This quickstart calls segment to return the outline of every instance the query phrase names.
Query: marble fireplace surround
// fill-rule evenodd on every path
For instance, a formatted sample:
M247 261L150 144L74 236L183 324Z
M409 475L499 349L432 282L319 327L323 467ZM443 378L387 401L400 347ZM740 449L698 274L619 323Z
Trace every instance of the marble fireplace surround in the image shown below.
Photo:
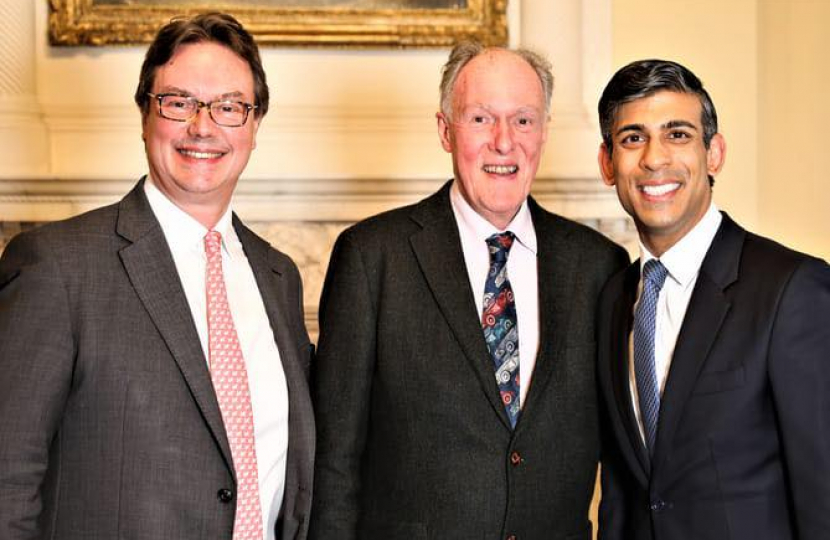
M303 278L307 325L311 334L317 336L317 307L331 248L338 234L349 225L366 216L418 200L431 193L443 183L444 179L435 181L414 181L402 183L410 189L400 189L401 181L351 181L348 186L336 186L337 182L320 182L322 193L310 196L307 191L290 193L285 189L271 193L251 192L249 182L241 182L234 203L237 212L249 226L279 249L290 255L298 265ZM616 197L595 179L571 180L537 178L534 188L534 197L547 209L589 225L632 250L636 245L636 233L630 220L620 214ZM102 194L98 181L83 190L79 189L85 183L76 181L71 183L72 193L54 193L69 183L56 180L52 190L40 183L43 193L19 196L32 210L33 219L4 220L0 222L0 252L15 234L49 220L63 218L116 200L133 186L131 182L114 182L111 186L113 193ZM9 203L15 197L0 193L0 205Z

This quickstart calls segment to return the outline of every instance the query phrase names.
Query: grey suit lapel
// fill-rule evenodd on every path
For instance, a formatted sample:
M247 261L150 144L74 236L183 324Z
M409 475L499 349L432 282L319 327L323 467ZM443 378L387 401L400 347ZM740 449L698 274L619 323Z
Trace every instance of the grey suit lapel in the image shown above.
M278 260L272 259L270 246L242 225L234 214L233 224L249 262L262 297L269 320L277 342L277 347L282 358L288 358L290 362L297 363L296 353L298 345L292 334L288 330L287 322L284 318L286 295L281 289L283 269Z
M283 510L287 510L277 523L277 538L293 538L298 525L297 516L291 515L295 510L304 506L295 502L300 497L298 490L310 493L309 478L304 478L303 471L311 470L315 444L313 414L306 374L299 355L300 347L311 347L301 322L287 320L286 313L302 312L299 308L293 309L288 304L291 294L284 288L298 285L287 281L285 273L289 270L286 266L287 262L272 249L269 244L251 232L234 216L233 223L255 277L276 342L288 389L289 411L289 442ZM301 334L294 333L293 328L303 328ZM298 343L298 339L302 339L305 343Z
M491 360L486 346L471 289L458 231L449 198L449 187L452 183L447 183L439 192L415 207L410 217L423 228L411 236L410 242L426 281L442 314L463 350L467 360L476 374L487 398L507 429L511 429L504 406L500 399Z
M537 245L539 325L539 346L531 383L520 419L532 415L535 404L545 393L545 388L559 365L556 359L562 356L568 331L568 307L573 305L572 296L575 291L575 282L579 276L579 254L581 250L572 248L566 231L557 224L555 216L545 213L533 198L529 198L528 202L537 238Z
M197 330L171 254L162 230L154 216L144 193L143 180L120 202L117 226L117 233L132 243L119 252L127 274L137 294L173 356L221 451L232 474L234 470L228 441Z
M693 389L699 373L705 362L722 324L730 308L730 303L724 293L725 289L737 280L741 251L746 233L724 213L722 223L704 260L678 337L661 404L654 460L655 475L665 461L673 438L682 417L683 409Z
M286 317L287 312L300 311L299 307L292 309L288 305L289 292L283 288L288 286L284 274L287 270L285 261L271 248L269 244L255 235L240 223L234 215L234 225L254 274L279 351L289 390L290 407L297 405L296 399L308 396L307 380L299 355L299 347L310 346L306 336L293 333L292 329L302 327L303 321L289 321ZM298 343L298 338L304 339L305 343Z

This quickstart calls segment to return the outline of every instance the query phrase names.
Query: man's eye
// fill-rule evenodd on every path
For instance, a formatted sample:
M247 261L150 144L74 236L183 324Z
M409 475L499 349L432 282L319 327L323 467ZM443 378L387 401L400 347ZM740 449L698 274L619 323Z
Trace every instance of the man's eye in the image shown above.
M643 137L641 135L637 134L630 134L623 138L621 142L623 143L621 144L635 144L643 141Z
M224 113L233 113L237 112L241 110L241 106L237 104L228 102L229 103L219 103L219 110Z
M165 105L170 108L185 108L189 107L189 101L183 98L169 97L165 101Z
M689 133L682 131L673 131L669 133L668 137L671 139L688 139L692 137Z
M517 118L516 118L515 122L518 128L525 131L533 129L537 125L536 118L529 116L522 116Z
M469 111L462 116L462 122L466 124L479 127L488 125L492 123L492 117L485 112L477 111Z

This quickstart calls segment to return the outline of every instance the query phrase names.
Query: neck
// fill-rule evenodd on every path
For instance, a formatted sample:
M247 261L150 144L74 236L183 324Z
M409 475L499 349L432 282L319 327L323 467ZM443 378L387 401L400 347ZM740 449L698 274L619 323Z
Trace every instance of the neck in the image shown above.
M641 236L641 240L643 244L654 257L658 258L660 257L673 246L677 242L665 241L660 242L660 239L646 239Z
M167 186L153 179L152 175L148 175L148 180L172 203L207 229L212 230L228 209L230 202L230 195L224 196L217 192L203 193L196 193L179 190L171 191Z
M212 230L228 209L228 204L219 205L214 202L201 203L197 201L182 201L171 199L173 203L208 230Z

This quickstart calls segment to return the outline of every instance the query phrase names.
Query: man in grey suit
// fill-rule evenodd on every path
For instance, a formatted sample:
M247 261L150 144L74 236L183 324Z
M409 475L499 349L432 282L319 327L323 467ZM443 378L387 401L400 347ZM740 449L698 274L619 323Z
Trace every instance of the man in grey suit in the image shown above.
M552 77L548 63L536 54L464 43L454 48L444 69L438 131L443 148L453 156L455 179L420 203L373 217L346 230L335 243L320 308L321 337L311 381L318 425L318 450L310 537L319 540L527 539L588 539L591 528L588 516L599 454L598 410L595 383L595 305L607 277L627 263L627 253L595 231L545 211L528 195L547 136Z
M255 145L256 131L268 107L268 89L255 42L235 19L216 13L174 20L162 28L146 54L135 99L140 108L149 172L120 203L19 235L8 246L0 263L0 490L0 537L5 540L119 538L143 539L304 539L306 535L313 472L314 426L307 382L311 348L303 323L301 281L294 263L244 226L230 209L231 195Z

